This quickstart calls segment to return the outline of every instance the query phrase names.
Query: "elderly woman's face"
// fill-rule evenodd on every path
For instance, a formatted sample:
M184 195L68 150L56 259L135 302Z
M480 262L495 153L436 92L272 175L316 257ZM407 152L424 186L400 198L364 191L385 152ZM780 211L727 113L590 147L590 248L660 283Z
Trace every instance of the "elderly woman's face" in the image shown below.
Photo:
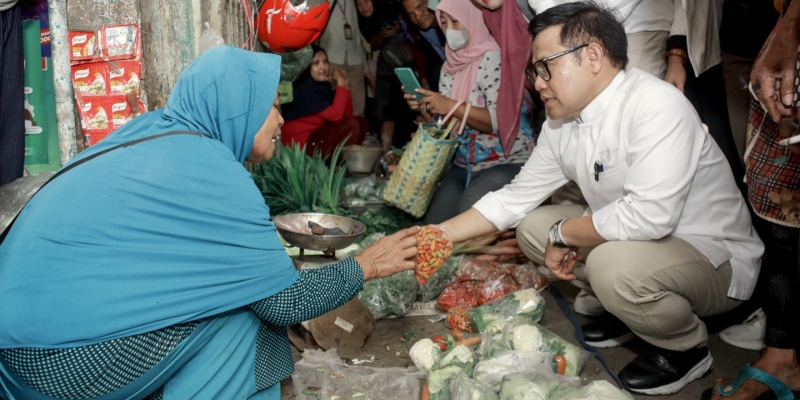
M248 161L256 163L268 161L272 158L281 135L281 130L284 120L279 110L279 105L277 95L268 116L264 123L255 136L252 150L247 160Z
M310 66L310 74L313 79L318 82L322 82L329 81L329 64L327 56L324 51L318 51L314 56L312 62Z

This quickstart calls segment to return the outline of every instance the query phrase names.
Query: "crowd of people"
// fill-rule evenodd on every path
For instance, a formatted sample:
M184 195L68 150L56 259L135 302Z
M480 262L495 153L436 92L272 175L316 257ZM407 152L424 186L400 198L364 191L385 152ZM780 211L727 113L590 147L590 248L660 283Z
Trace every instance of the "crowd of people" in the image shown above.
M752 96L746 151L743 159L729 120L721 46L722 2L623 0L581 1L527 0L333 0L330 19L309 67L294 83L295 104L277 107L280 57L227 47L208 50L182 72L165 108L144 114L70 161L26 206L0 242L0 397L33 399L60 398L280 398L279 382L293 370L285 327L339 307L360 292L364 281L414 268L418 226L388 235L356 256L322 269L296 271L278 239L267 208L242 163L269 161L279 140L327 152L340 142L357 143L372 135L387 151L408 141L414 122L428 122L451 111L465 125L451 167L446 173L422 223L439 225L456 244L514 229L516 239L502 245L546 268L553 277L573 282L581 291L574 303L575 311L593 318L582 327L588 344L612 348L638 336L652 347L618 372L625 389L641 394L673 394L714 367L704 318L758 303L767 319L762 333L764 352L732 380L720 381L704 395L711 398L756 399L770 391L780 400L797 398L800 387L799 267L800 213L798 119L800 32L800 1L729 1L727 7L774 7L777 15L747 78ZM422 88L407 93L392 72L397 66L416 69ZM573 196L556 196L571 182Z

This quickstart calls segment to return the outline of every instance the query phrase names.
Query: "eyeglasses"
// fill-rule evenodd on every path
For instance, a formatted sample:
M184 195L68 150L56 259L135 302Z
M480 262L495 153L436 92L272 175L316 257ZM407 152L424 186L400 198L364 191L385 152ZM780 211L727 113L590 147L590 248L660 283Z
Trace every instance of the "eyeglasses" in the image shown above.
M535 79L537 75L545 81L549 81L551 78L551 74L547 63L552 60L562 56L573 52L589 45L587 44L583 44L563 51L542 59L533 63L534 64L525 70L526 75L530 82L535 85Z

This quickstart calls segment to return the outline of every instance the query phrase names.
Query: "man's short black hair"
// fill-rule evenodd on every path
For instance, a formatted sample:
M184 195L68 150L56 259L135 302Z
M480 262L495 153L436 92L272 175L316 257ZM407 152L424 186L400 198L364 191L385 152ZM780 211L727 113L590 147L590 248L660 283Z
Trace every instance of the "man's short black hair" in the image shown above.
M551 26L561 25L560 39L563 46L569 48L592 42L597 42L603 47L613 66L623 69L628 65L627 48L627 38L622 25L617 19L613 11L603 7L592 1L581 1L562 4L548 9L535 17L529 24L529 31L534 37L545 29Z

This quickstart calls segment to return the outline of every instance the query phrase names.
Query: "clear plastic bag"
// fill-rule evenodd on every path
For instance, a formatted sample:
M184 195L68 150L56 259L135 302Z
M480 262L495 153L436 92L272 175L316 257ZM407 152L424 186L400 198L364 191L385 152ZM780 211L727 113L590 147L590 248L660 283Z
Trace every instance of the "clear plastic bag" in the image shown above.
M416 342L409 351L409 357L419 370L429 374L433 367L438 362L442 355L441 349L439 345L435 343L430 339L425 338Z
M477 260L473 258L469 258L462 261L456 273L456 279L461 282L472 281L484 281L497 279L499 277L510 274L509 273L508 265L490 261Z
M428 280L425 284L420 285L420 289L418 293L418 301L424 302L428 302L433 300L440 296L447 284L453 280L453 273L462 261L463 256L457 256L455 257L450 257Z
M452 380L450 389L452 398L452 400L498 400L497 394L492 390L486 386L470 378L464 374L459 374Z
M581 383L580 378L576 377L567 377L555 374L548 365L542 364L540 366L528 371L506 375L502 381L502 387L499 397L502 400L547 400L557 398L568 392L580 387Z
M541 318L544 311L545 301L535 289L527 289L511 293L502 298L480 306L469 311L468 313L479 332L484 332L490 329L495 325L502 327L507 321L519 316L530 318L537 323Z
M224 40L221 35L217 30L212 29L209 22L205 22L204 25L205 27L199 39L199 45L198 43L199 53L197 54L201 54L210 49L215 47L224 46L225 44Z
M520 289L529 289L531 288L541 290L545 288L548 284L547 277L536 269L532 263L527 263L525 264L513 265L509 268L511 275L518 285Z
M565 375L578 376L590 354L579 347L565 340L542 326L523 319L516 319L506 324L503 330L504 339L507 345L517 351L538 351L553 355L557 363L556 371L558 372L559 362L566 363L560 366ZM564 357L562 361L559 357Z
M512 350L506 342L502 332L484 332L481 336L481 343L477 351L481 361L506 352Z
M364 283L363 289L358 295L359 299L366 304L376 319L392 316L403 316L410 310L417 296L418 285L414 275L413 271L405 271L400 273L390 276L384 278L376 279Z
M445 324L448 329L454 329L467 332L474 332L475 330L474 325L467 312L472 309L472 307L464 306L454 306L449 309L445 320Z
M475 367L473 375L473 379L487 386L496 392L500 391L503 378L507 375L525 371L532 371L543 365L552 370L552 356L546 353L533 351L529 352L508 351L479 362Z
M515 280L509 275L502 275L500 277L482 282L478 290L478 304L484 304L499 299L519 289Z
M566 392L562 396L552 399L555 400L634 400L633 396L629 393L616 387L609 382L604 380L595 380L582 387Z
M478 283L474 282L452 282L446 286L437 299L437 306L444 311L449 311L452 307L462 306L471 308L478 305Z
M297 400L306 400L331 399L337 396L342 399L362 397L371 400L381 400L389 398L403 398L414 399L418 398L420 390L419 376L409 373L407 369L401 368L377 368L361 366L350 366L338 357L335 348L325 352L318 350L306 350L303 354L303 359L296 363L295 372L291 375Z
M469 347L462 345L458 345L442 355L438 362L432 367L433 371L451 367L457 367L466 374L470 376L473 374L473 370L476 364L477 360L473 351Z

